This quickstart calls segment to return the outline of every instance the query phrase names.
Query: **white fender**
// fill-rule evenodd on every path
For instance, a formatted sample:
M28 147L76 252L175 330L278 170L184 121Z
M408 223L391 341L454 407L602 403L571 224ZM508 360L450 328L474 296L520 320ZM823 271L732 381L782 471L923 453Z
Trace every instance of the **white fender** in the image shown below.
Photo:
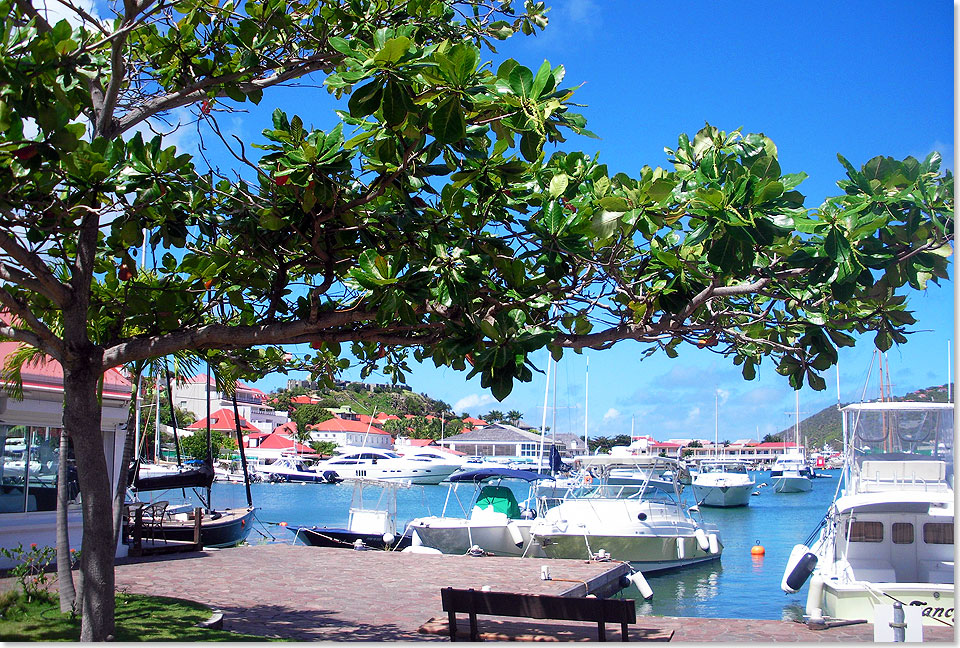
M520 530L518 526L515 522L509 522L506 527L511 539L515 546L520 547L524 544L523 538Z
M416 530L412 531L411 546L422 546L423 542Z
M678 559L683 560L685 557L684 537L677 537L677 555Z
M815 618L822 615L822 607L824 583L822 577L818 575L813 575L809 582L809 586L805 609L806 614L812 618Z
M709 551L712 554L717 554L720 550L719 543L719 539L716 533L712 533L708 535Z
M628 576L628 578L638 589L645 600L650 600L653 596L653 591L640 571L635 571L634 573Z
M442 555L441 551L437 549L421 545L411 545L402 550L401 553L425 554L429 554Z
M707 551L709 546L709 541L706 533L701 528L697 528L694 533L697 540L699 546L702 551Z

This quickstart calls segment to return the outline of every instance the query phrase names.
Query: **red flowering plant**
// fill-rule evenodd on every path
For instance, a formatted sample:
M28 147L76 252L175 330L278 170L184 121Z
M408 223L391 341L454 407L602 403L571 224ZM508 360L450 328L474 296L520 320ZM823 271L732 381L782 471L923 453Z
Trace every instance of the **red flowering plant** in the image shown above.
M11 549L0 547L0 555L16 562L15 566L10 569L9 573L17 579L24 594L29 602L35 598L46 598L50 596L46 586L50 577L47 573L47 569L56 556L56 549L50 546L40 547L33 542L27 550L21 544Z

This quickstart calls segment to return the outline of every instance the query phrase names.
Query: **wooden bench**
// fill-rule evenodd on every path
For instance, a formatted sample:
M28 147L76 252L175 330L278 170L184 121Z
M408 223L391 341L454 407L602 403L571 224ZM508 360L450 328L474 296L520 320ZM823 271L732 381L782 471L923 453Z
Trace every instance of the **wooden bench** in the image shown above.
M470 617L470 641L478 641L477 614L542 619L597 622L598 626L598 641L606 641L605 623L619 623L621 627L621 639L628 642L628 624L636 623L636 612L634 600L567 597L548 595L525 594L441 588L442 610L448 613L450 641L457 641L456 613L466 613Z

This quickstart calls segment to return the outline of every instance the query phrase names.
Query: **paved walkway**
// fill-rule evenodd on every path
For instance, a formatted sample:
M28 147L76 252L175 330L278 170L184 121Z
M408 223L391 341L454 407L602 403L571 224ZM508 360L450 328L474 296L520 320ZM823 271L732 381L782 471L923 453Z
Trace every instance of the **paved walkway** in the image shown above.
M439 594L440 586L467 587L545 594L582 593L585 582L600 580L611 564L574 561L404 554L373 551L361 552L294 545L260 545L124 563L116 567L118 589L132 592L177 597L201 602L224 612L224 629L264 636L277 636L303 641L331 640L388 641L445 641L445 636L418 634L418 628L432 617L443 617ZM674 631L673 642L840 642L873 640L873 625L865 624L814 631L799 623L785 621L660 617L641 617L636 627ZM954 641L953 629L924 627L924 641ZM554 580L541 581L540 565L547 564Z

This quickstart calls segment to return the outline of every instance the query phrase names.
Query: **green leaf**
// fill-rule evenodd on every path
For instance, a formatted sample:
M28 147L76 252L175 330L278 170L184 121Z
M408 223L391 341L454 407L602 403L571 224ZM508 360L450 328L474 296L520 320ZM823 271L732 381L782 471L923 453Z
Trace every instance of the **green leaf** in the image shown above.
M549 83L552 76L550 63L545 60L538 71L532 82L530 92L530 96L534 98L539 98L540 96L553 90L553 83Z
M750 173L758 178L763 179L778 180L782 171L776 158L769 156L760 156L750 167Z
M563 173L559 173L552 178L549 187L549 194L551 198L556 198L562 195L567 189L569 182L569 177Z
M525 98L529 97L533 84L533 74L529 69L520 65L518 65L510 71L508 82L511 89L517 94Z
M598 200L598 204L604 209L613 212L627 212L630 208L628 203L624 198L617 196L607 196Z
M660 202L670 195L676 185L675 181L664 178L658 178L652 182L650 186L647 189L647 194L654 202Z
M522 155L527 161L532 162L536 161L540 154L540 149L542 145L543 141L542 137L536 132L526 132L521 136L520 143L520 150Z
M605 210L591 218L591 230L596 234L598 239L603 240L609 239L617 228L624 213L619 211L609 211Z
M388 40L374 58L374 61L378 63L394 63L400 60L406 53L411 43L410 39L404 36L396 37Z
M383 113L383 117L388 125L394 127L403 123L406 118L408 110L408 99L404 86L393 80L387 83L383 93L381 108Z
M348 108L351 117L359 118L373 114L379 108L383 89L378 80L375 80L355 90L348 101Z
M449 97L438 106L431 117L430 121L431 129L435 138L442 144L451 144L464 138L466 134L466 125L464 115L461 109L458 95L454 95Z

